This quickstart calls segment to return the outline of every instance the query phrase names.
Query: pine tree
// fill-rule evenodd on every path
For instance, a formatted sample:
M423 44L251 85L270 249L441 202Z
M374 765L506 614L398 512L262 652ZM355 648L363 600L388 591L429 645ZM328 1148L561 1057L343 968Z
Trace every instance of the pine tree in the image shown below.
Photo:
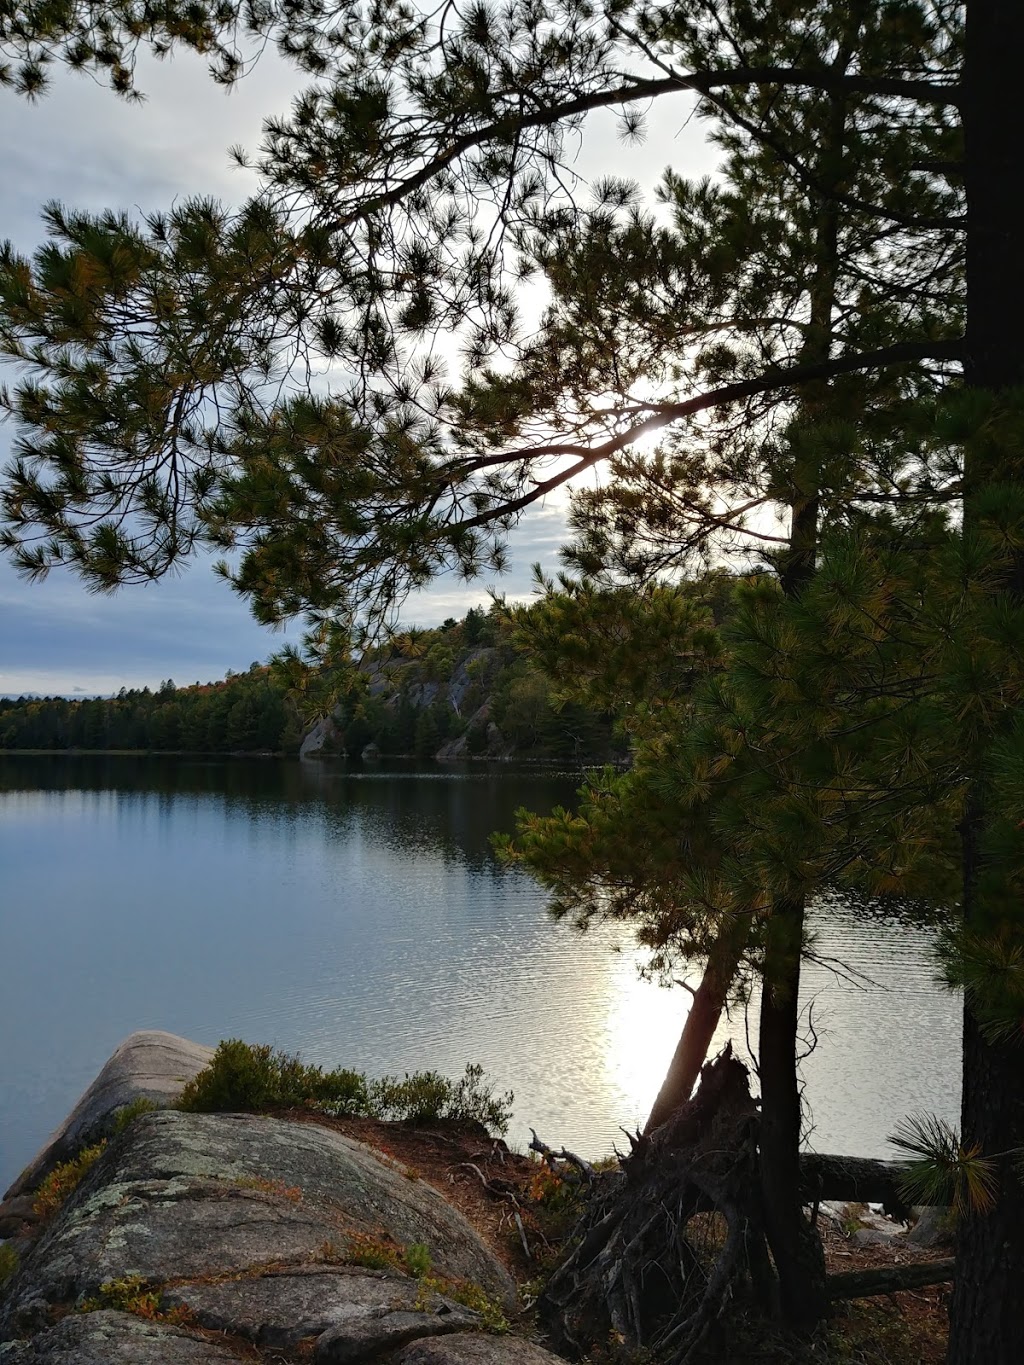
M1007 1277L1024 1249L1024 1191L1010 1155L1024 1131L1015 956L1021 938L1016 880L1021 836L1006 816L1017 655L1020 427L1012 403L1024 366L1016 325L1024 274L1013 194L1017 126L1005 107L1024 18L1008 0L924 1L873 8L846 71L816 59L783 66L759 62L760 28L805 8L697 0L680 11L615 8L597 20L588 4L469 11L440 50L431 23L388 6L351 19L323 60L323 82L300 97L291 117L271 125L260 161L268 190L236 215L197 201L145 223L50 210L54 241L31 266L8 248L0 261L0 330L5 351L35 368L7 400L26 429L5 501L11 549L30 573L65 560L100 587L165 571L206 534L244 549L235 581L268 620L295 611L382 610L441 567L503 563L503 530L532 502L655 431L742 404L771 412L814 385L913 361L942 369L961 358L974 408L961 414L958 445L966 452L960 594L941 687L973 757L963 827L964 925L950 961L966 987L964 1135L997 1162L1001 1196L992 1215L970 1217L960 1242L951 1359L970 1360L973 1341L995 1365L1016 1359L1024 1310ZM518 344L512 281L517 253L526 271L546 265L536 244L576 216L556 182L566 138L590 109L622 106L627 133L638 132L637 103L693 90L796 175L810 175L805 149L760 126L776 95L791 88L866 98L884 121L912 123L919 159L878 157L865 202L835 184L816 185L819 196L846 212L876 210L891 232L880 263L911 261L913 241L966 241L966 338L962 341L865 295L863 333L822 361L752 345L735 356L706 346L669 397L633 391L601 412L587 371L550 364L558 349ZM261 384L283 366L295 337L350 369L352 386L328 399L300 395L264 411ZM892 491L908 494L903 442L914 415L867 392L893 456ZM449 329L464 337L469 381L452 385L421 338ZM699 273L684 303L701 324L714 308L716 279ZM605 206L628 209L628 189L607 185ZM947 202L962 173L967 222ZM696 466L692 485L705 490L720 465ZM946 318L948 277L938 271L937 309ZM160 340L143 350L134 339L143 326ZM730 97L748 89L756 117Z

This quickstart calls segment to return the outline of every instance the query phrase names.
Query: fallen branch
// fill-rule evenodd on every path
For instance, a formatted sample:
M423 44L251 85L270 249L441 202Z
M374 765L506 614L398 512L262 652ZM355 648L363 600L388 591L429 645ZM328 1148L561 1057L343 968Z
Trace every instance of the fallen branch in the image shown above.
M827 1278L827 1293L831 1300L872 1297L952 1281L954 1269L954 1258L831 1274Z
M828 1154L803 1153L800 1158L801 1181L808 1203L817 1203L823 1200L881 1204L889 1215L899 1221L906 1221L911 1209L899 1188L899 1181L906 1168L905 1163Z
M549 1167L563 1178L573 1179L566 1169L566 1165L573 1167L578 1174L577 1178L581 1177L590 1185L597 1179L597 1173L592 1165L563 1146L561 1150L556 1152L538 1138L536 1131L531 1128L531 1141L528 1149L538 1152ZM559 1162L563 1163L560 1167Z
M527 1239L523 1222L520 1212L517 1209L514 1214L514 1219L521 1241L526 1258L529 1260L533 1259L531 1250Z

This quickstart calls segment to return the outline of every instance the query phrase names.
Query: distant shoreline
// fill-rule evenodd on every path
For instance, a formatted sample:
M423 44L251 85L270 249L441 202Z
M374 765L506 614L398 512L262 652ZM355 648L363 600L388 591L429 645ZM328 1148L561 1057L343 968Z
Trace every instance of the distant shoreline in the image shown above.
M335 753L304 759L292 751L206 751L139 749L0 749L0 757L108 757L228 759L250 760L259 759L292 760L306 764L349 762L372 768L381 763L414 763L422 766L429 765L444 769L455 769L463 766L498 765L505 767L529 767L562 769L578 767L579 771L605 766L598 762L583 762L576 766L563 759L522 756L471 755L463 754L458 759L446 761L409 754L383 754L372 760L364 760L358 755ZM620 762L609 766L625 766Z
M255 750L219 751L168 750L156 749L98 749L76 748L46 749L32 748L0 748L0 756L60 756L64 757L91 756L232 758L296 758L299 756L286 751Z

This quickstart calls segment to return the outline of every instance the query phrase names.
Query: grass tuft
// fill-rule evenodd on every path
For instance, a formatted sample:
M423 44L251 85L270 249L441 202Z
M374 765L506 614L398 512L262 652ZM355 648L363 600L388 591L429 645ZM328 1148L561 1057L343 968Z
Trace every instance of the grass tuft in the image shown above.
M85 1148L69 1161L59 1164L41 1183L37 1190L33 1208L36 1214L44 1220L52 1218L102 1154L107 1145L106 1139Z
M77 1310L84 1313L106 1310L121 1311L151 1321L186 1327L193 1321L193 1314L185 1305L164 1310L160 1307L163 1291L136 1274L102 1283L95 1297L84 1299Z

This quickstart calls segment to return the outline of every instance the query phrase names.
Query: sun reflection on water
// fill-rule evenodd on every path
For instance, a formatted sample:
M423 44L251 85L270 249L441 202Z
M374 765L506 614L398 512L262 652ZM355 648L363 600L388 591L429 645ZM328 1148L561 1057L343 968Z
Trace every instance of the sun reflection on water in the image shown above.
M643 955L635 950L625 949L616 954L609 975L606 1064L607 1070L606 1084L610 1093L622 1097L618 1107L623 1123L643 1126L663 1079L690 1007L690 996L682 989L667 989L640 977L639 968Z

